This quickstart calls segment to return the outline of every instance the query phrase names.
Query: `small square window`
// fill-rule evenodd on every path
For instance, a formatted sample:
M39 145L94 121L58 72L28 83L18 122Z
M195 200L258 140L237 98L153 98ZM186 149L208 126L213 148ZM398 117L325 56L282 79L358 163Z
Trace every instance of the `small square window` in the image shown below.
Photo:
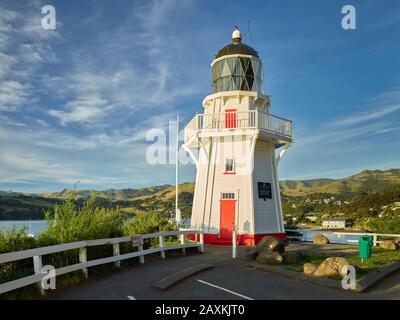
M234 159L226 159L225 162L225 173L233 173L234 171Z
M235 193L222 193L222 199L225 200L234 200L235 198Z

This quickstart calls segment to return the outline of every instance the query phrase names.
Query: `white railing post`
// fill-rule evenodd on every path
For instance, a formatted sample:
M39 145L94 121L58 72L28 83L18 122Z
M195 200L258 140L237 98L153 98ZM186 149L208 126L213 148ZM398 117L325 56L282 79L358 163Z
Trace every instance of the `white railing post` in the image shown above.
M373 246L377 246L377 239L378 235L376 234L374 234L373 237Z
M82 263L86 264L87 262L87 251L86 247L84 247L79 249L79 262ZM83 267L82 269L83 275L84 273L85 278L88 278L88 271L87 267Z
M232 233L232 258L235 259L236 259L237 255L237 234L235 228Z
M39 256L33 256L34 273L37 275L39 274L42 275L42 270L43 266L42 265L42 256L38 255ZM39 289L41 294L43 295L44 293L44 289L42 285L42 281L40 280L37 284L38 289Z
M180 241L181 245L185 245L185 236L186 235L182 234L180 236ZM186 254L185 248L182 249L183 254Z
M119 243L114 243L113 246L113 256L119 256L120 254L120 248ZM121 265L120 260L116 261L115 260L114 264L116 267L120 267Z
M143 239L141 235L139 237L138 251L140 251L138 252L143 251ZM144 264L144 255L140 255L139 258L139 262L142 264Z
M164 244L164 238L163 236L159 236L159 246L161 249L161 255L162 259L165 259L166 255L165 257Z
M254 127L257 129L261 128L260 127L259 118L259 114L258 110L256 111L255 112L255 123Z
M202 230L199 234L200 239L199 250L202 253L204 253L204 234Z

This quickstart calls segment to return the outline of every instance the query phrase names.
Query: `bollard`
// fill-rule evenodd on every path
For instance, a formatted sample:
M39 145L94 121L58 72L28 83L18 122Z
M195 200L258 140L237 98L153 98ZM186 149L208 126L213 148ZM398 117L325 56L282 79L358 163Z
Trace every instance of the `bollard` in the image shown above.
M202 253L204 253L204 235L203 230L200 234L200 242L199 251Z
M235 259L236 259L237 255L237 234L235 228L232 233L232 258Z

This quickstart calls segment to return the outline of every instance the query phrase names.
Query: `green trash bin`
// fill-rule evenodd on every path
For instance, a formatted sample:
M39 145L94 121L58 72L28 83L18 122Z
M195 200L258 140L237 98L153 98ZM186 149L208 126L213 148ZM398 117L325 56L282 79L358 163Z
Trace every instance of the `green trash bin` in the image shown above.
M369 258L371 257L371 253L373 242L372 237L370 236L364 235L359 237L359 254L360 258L365 259Z

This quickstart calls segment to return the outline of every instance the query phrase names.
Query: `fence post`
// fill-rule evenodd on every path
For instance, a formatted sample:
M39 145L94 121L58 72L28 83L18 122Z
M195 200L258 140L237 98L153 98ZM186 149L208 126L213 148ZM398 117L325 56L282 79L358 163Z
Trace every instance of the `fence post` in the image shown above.
M159 246L161 249L161 255L162 259L165 259L164 243L164 238L163 236L159 236Z
M181 245L185 245L185 236L186 235L182 234L181 233L180 238ZM182 249L183 254L186 254L185 248Z
M143 239L141 235L140 234L139 239L138 251L143 251ZM139 257L139 262L142 264L144 264L144 256L142 255L140 256Z
M119 256L120 254L120 248L119 243L114 243L113 246L113 255L115 256ZM120 261L120 260L116 261L115 260L114 264L116 267L120 267L121 266Z
M38 255L40 256L34 256L33 259L34 268L34 272L36 275L38 274L42 275L42 256ZM42 281L40 280L37 284L39 290L42 295L44 294L44 289L42 285Z
M232 233L232 258L235 259L236 259L237 253L237 234L235 228Z
M79 262L82 263L87 263L87 251L86 247L84 247L79 249ZM88 271L87 267L83 267L82 269L83 275L84 273L85 278L88 278Z
M204 253L204 234L202 230L199 234L200 238L199 252L200 251L202 253Z
M374 234L373 237L373 246L377 246L377 234Z

